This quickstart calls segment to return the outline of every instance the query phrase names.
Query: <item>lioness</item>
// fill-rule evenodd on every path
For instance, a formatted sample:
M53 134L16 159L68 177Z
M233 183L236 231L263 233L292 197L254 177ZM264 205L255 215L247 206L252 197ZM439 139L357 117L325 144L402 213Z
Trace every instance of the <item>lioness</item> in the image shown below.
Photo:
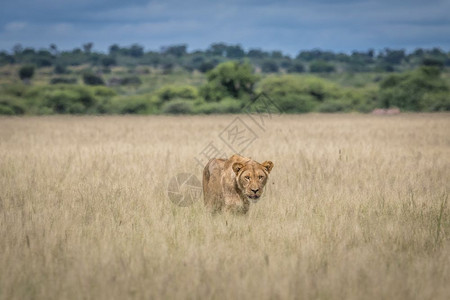
M272 161L266 161L261 164L249 158L243 157L239 155L234 155L227 160L223 159L211 159L204 168L203 175L203 184L204 204L213 212L228 211L237 214L244 214L248 212L250 201L256 203L261 196L269 174L273 167Z

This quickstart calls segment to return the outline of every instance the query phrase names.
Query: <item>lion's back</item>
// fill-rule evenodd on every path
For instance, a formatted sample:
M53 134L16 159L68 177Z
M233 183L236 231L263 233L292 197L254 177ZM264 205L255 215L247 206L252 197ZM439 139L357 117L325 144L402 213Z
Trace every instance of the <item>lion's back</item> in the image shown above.
M204 168L203 173L203 187L204 201L207 206L217 206L217 202L222 198L221 179L220 181L222 175L224 171L226 160L224 159L211 159Z

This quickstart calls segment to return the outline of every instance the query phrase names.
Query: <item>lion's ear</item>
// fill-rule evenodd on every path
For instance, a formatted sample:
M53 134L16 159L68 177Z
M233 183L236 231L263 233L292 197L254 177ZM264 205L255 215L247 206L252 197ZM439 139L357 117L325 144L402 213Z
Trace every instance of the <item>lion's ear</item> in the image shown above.
M243 168L243 164L239 163L240 162L235 162L232 166L233 171L237 174L235 175L237 175L239 171Z
M274 165L271 161L266 161L262 163L262 165L266 170L269 174L270 173Z

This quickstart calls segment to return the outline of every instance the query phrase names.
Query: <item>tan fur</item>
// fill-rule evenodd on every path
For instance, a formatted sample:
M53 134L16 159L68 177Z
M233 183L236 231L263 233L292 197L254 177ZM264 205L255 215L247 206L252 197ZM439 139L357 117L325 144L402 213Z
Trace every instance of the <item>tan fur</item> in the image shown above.
M227 160L223 159L211 159L205 167L203 173L203 184L204 204L213 212L217 212L226 211L238 214L244 214L249 211L250 201L256 202L261 196L269 174L273 167L272 161L266 161L261 164L249 158L238 155L234 155Z

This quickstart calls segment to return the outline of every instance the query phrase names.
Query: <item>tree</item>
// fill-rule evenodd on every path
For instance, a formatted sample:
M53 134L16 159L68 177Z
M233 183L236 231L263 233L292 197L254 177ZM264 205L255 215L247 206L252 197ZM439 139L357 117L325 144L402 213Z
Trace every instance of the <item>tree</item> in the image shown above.
M108 56L106 56L102 58L101 61L102 66L107 67L105 68L112 66L116 64L116 59L114 57Z
M335 68L333 64L320 60L316 61L313 61L310 65L310 72L317 73L330 73L335 71Z
M163 104L161 108L161 112L167 114L188 114L192 113L193 109L192 103L186 101L182 99L175 99Z
M382 106L387 108L392 107L397 107L403 110L414 111L429 111L450 110L450 100L448 96L450 88L446 81L441 76L441 71L439 67L431 66L423 66L416 70L400 74L394 74L389 76L380 83L380 89L379 98Z
M353 51L351 56L350 57L350 62L357 63L368 64L373 63L373 49L372 51L364 52Z
M207 61L203 62L199 65L198 70L203 73L205 73L213 69L215 66L214 62L210 61Z
M163 74L171 74L175 66L175 63L171 60L166 60L161 63Z
M57 74L64 74L68 73L67 66L63 64L56 64L54 67L54 73Z
M335 60L337 55L330 51L323 51L319 49L312 49L314 50L306 51L302 51L298 54L296 58L299 59L306 61L320 60L324 61L328 61Z
M248 63L243 63L235 61L229 61L220 64L208 73L207 77L208 83L201 88L201 94L205 99L207 101L219 101L224 98L228 97L237 98L248 98L253 92L254 85L259 78L253 74L252 66Z
M359 104L359 101L350 91L339 86L328 80L313 76L282 75L280 76L268 76L258 85L260 89L272 99L284 112L291 113L301 113L313 111L325 111L329 112L336 111L347 111Z
M187 54L187 45L183 44L181 45L176 45L167 47L162 49L162 52L165 54L172 55L176 57L181 57Z
M35 71L35 67L32 65L23 65L19 70L19 76L21 80L26 81L30 80L33 76Z
M119 45L115 44L114 44L110 46L109 49L109 55L115 55L119 53L120 51L121 50Z
M434 57L427 57L422 60L422 65L427 66L437 67L441 69L444 67L444 63L446 63L442 60Z
M305 71L304 65L300 62L298 61L296 61L292 63L293 64L289 66L287 70L288 73L301 73Z
M105 84L102 78L99 76L91 72L85 72L83 75L83 82L87 85L103 85Z
M160 88L157 92L156 90L156 95L160 103L169 101L175 99L181 99L194 100L198 97L198 93L197 88L187 85L167 85Z
M92 42L88 42L90 43L83 44L83 49L86 54L90 54L92 50L93 46L93 43Z
M226 57L229 58L241 58L245 56L245 52L240 45L231 45L226 48Z
M250 49L247 55L247 57L252 58L259 59L264 58L268 56L268 53L263 51L259 49Z
M142 57L144 55L144 51L143 47L137 44L133 44L130 48L129 51L129 55L133 57Z
M273 60L271 59L266 59L262 64L261 66L262 72L267 73L274 73L278 72L279 68L278 64Z
M31 57L30 61L35 65L38 67L47 67L52 65L53 64L54 56L47 50L42 50L44 49L40 50Z
M208 53L214 56L225 56L226 54L227 45L223 43L215 43L211 45L207 51L207 53Z
M405 50L392 50L388 48L387 48L381 53L380 53L379 57L385 62L393 65L400 64L405 57Z
M22 53L23 51L23 46L19 43L20 44L15 44L13 47L13 51L14 55L18 55Z
M422 49L422 48L419 48L415 49L413 53L411 55L419 57L423 57L425 54L425 50Z
M13 64L15 61L14 57L6 52L7 51L0 51L0 65L2 66L8 64Z
M59 52L57 47L56 45L52 43L53 44L50 44L49 48L52 55L56 56Z
M66 113L77 114L86 113L90 109L94 110L98 100L102 97L96 93L92 93L92 89L82 86L74 86L65 85L61 86L52 86L41 91L42 102L42 106L54 113L59 113L68 114ZM112 94L110 90L108 95Z
M283 58L283 55L281 51L272 51L271 53L271 57L276 59L280 59Z

